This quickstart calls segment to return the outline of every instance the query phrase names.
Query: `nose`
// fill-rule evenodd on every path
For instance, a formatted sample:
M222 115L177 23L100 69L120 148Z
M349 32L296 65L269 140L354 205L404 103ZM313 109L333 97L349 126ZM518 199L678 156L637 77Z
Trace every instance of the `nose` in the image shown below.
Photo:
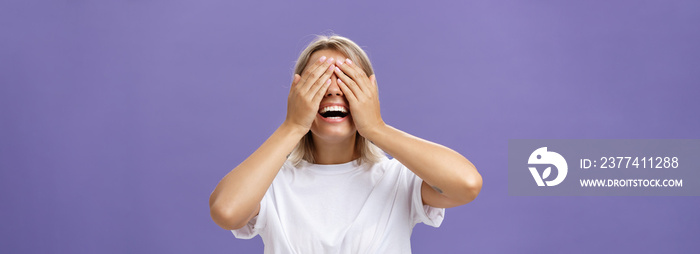
M339 96L344 96L344 95L339 87L337 83L337 77L334 73L331 77L331 83L327 90L325 96L323 97L330 97L334 95Z

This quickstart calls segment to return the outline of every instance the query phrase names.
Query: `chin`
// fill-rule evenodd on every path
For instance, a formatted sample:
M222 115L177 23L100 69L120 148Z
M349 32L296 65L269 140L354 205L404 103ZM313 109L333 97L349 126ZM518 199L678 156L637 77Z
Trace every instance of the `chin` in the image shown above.
M333 142L337 142L344 141L351 138L354 140L356 133L356 128L351 124L346 124L349 122L351 123L351 119L346 119L350 121L343 123L330 124L324 121L318 122L314 122L311 128L311 132L312 132L315 138L319 138L326 141Z
M333 142L339 142L344 141L351 138L354 139L356 132L355 130L312 130L313 135L315 138L319 138L326 141Z

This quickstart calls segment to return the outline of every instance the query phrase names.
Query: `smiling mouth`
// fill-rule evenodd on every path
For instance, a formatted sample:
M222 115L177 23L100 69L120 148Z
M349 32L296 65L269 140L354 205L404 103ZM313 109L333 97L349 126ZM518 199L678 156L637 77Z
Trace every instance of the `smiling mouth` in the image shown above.
M319 110L319 114L324 118L333 119L340 119L345 117L349 115L348 109L342 106L327 106L325 107L324 107Z

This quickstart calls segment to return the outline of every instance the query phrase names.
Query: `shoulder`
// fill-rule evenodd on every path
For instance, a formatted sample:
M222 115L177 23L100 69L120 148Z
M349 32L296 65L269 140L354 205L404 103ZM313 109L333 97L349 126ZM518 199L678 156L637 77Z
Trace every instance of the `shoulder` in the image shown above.
M299 169L301 166L301 162L299 165L295 165L291 160L286 160L282 165L276 175L273 181L275 183L278 179L285 178L293 177L298 171L299 173Z
M399 161L394 158L391 158L386 157L382 158L377 162L371 165L374 167L386 169L395 168L403 166Z
M296 166L292 160L287 159L283 164L280 170L288 170L296 168ZM300 162L299 164L301 164Z
M385 158L372 165L371 171L377 172L381 172L387 176L392 176L391 178L397 179L394 181L408 182L412 181L416 176L413 172L404 165L401 162L394 158L388 159L390 158Z
M386 158L379 162L380 166L381 167L385 169L400 172L405 174L406 173L413 173L408 168L399 161L397 159L393 158L389 159L390 158Z

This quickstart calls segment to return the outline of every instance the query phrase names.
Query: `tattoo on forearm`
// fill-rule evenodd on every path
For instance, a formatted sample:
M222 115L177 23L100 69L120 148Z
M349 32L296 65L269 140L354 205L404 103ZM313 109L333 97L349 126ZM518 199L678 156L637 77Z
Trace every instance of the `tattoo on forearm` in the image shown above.
M437 192L442 194L443 192L441 189L436 186L431 186L433 189L437 191Z

